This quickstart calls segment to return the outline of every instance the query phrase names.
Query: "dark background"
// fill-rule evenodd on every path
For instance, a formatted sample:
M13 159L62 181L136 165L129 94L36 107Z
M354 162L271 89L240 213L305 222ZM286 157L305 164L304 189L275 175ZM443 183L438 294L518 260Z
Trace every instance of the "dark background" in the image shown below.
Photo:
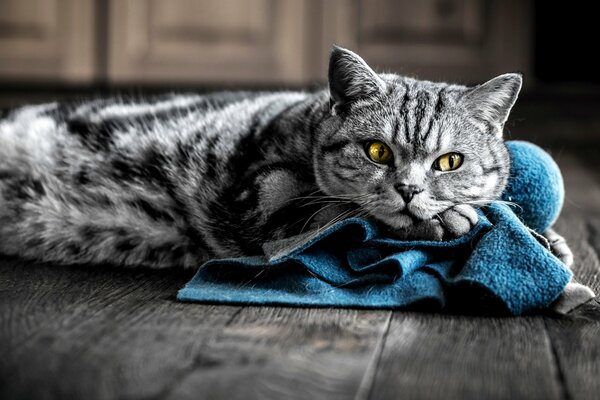
M599 23L595 9L596 3L583 1L557 2L537 0L535 4L535 10L533 24L535 28L533 59L534 63L534 73L541 86L555 84L571 85L594 93L598 93L600 81L600 59L598 55L598 42L600 38Z

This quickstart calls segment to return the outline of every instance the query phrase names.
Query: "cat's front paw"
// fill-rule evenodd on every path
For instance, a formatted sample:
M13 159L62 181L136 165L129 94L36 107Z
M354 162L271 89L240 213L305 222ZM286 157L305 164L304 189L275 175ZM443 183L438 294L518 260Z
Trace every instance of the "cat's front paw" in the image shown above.
M427 220L421 220L415 221L410 225L401 229L395 229L390 231L390 234L394 237L401 240L417 240L438 241L442 241L445 233L441 221L434 219Z
M444 239L453 239L461 236L471 231L471 229L478 223L478 215L475 209L468 205L457 205L441 213L439 217L442 226L445 232Z

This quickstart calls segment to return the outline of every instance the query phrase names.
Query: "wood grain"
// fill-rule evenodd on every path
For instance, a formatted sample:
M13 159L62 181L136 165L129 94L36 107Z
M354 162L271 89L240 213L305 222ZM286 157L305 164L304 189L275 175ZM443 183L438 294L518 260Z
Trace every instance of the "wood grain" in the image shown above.
M600 306L597 301L592 301L564 317L546 318L545 323L548 334L551 340L559 371L559 375L564 385L566 397L573 399L585 399L597 397L600 390L600 327ZM579 281L591 287L596 293L600 293L600 264L598 254L600 254L600 239L598 235L600 231L600 217L588 217L581 214L559 220L558 226L562 227L575 255L574 272Z
M222 328L239 307L196 307L174 301L174 293L189 277L189 273L183 274L155 271L111 269L86 269L25 265L21 262L3 262L1 269L3 310L1 324L0 398L139 398L160 394L176 376L198 361L191 356L192 350L210 336L211 332Z
M539 317L497 318L395 312L393 317L370 398L375 399L417 398L422 399L442 399L523 398L555 399L561 397L560 383L556 378L551 351L542 321Z
M27 265L17 260L4 260L0 271L2 308L0 338L2 357L0 364L0 398L84 398L88 399L137 398L308 398L325 395L329 398L354 398L360 389L367 371L375 369L372 358L389 321L390 312L380 311L254 307L246 308L177 303L172 296L190 275L155 271L133 271L114 269L90 269Z
M567 316L553 318L547 317L545 322L548 334L552 343L554 354L556 358L560 378L564 386L565 398L576 399L586 399L597 398L600 390L600 361L600 306L595 302L591 302L577 309Z
M292 399L350 399L356 396L366 372L372 364L372 356L386 328L391 313L384 311L366 311L342 309L306 309L296 308L246 307L220 334L215 336L204 350L218 360L217 365L210 369L199 367L175 385L167 399L193 398L201 393L208 398L249 399L279 398Z

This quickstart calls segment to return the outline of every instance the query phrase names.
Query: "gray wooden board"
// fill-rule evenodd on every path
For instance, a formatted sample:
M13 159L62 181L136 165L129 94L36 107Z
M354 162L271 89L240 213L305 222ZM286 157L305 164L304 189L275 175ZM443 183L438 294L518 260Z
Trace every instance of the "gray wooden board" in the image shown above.
M576 310L567 316L558 318L545 318L545 324L551 340L559 371L559 375L564 384L566 397L574 399L583 399L598 398L600 391L600 306L595 300ZM597 234L600 230L600 216L589 216L581 213L566 216L560 220L557 226L569 241L575 256L575 262L573 268L575 276L579 281L592 287L596 294L600 294L600 264L598 255L600 254L600 239Z
M3 338L4 350L11 348L35 336L39 336L49 331L62 331L66 324L76 324L121 298L137 290L154 289L163 282L151 279L145 271L132 271L104 268L83 268L36 265L25 261L7 258L0 261L0 302L3 306L0 315L0 333ZM57 316L64 316L65 320L56 319Z
M140 398L161 393L179 373L195 361L188 357L195 343L201 341L209 331L222 328L239 307L191 307L174 301L176 291L190 275L152 271L133 271L112 269L85 269L28 265L8 261L3 263L0 274L3 289L2 304L2 358L0 362L0 398Z
M395 312L393 316L372 389L370 399L440 399L525 398L554 399L561 398L561 386L556 373L548 338L544 330L543 322L540 317L500 318Z
M0 270L2 304L0 348L4 355L0 363L0 398L84 398L88 399L135 398L238 398L291 397L302 398L326 395L330 398L353 398L361 388L374 362L372 358L389 321L390 312L379 311L254 307L247 308L178 303L172 297L189 275L164 272L73 268L27 265L15 260L5 260Z
M353 399L364 385L369 385L369 372L376 362L372 357L387 327L390 311L367 311L343 309L312 309L292 308L248 307L243 309L221 333L212 337L209 346L200 350L215 361L212 368L199 367L192 371L174 387L168 399L195 398L202 393L207 398L240 399Z

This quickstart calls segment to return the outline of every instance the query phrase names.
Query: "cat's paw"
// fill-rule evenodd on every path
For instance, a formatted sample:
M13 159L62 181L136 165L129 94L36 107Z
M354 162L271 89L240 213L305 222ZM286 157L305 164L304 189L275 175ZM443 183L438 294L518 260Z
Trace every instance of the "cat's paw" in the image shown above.
M444 239L451 239L456 238L470 232L473 227L478 223L478 215L475 209L468 205L457 205L441 213L439 217L441 224L445 232Z
M443 240L445 232L441 222L435 218L430 220L415 221L409 226L402 229L394 230L391 234L397 238L403 240L422 240L439 241Z

